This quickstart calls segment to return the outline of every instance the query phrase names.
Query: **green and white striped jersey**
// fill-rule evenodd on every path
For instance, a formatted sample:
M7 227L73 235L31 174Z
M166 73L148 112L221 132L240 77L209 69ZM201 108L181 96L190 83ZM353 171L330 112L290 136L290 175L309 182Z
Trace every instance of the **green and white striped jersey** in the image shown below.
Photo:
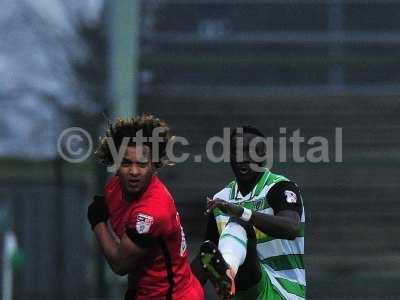
M305 299L306 282L305 277L305 271L303 262L304 248L304 233L305 215L303 201L301 201L302 210L301 217L301 229L295 241L274 238L254 228L257 240L257 253L262 266L266 271L273 285L283 298L289 300L298 300ZM260 179L254 188L248 195L242 196L238 189L236 181L232 181L221 191L214 195L214 199L219 198L256 211L272 215L274 214L272 207L268 204L268 193L275 184L281 181L289 181L286 177L275 174L267 170ZM222 213L219 209L214 209L214 215L219 233L221 233L229 220L229 216Z

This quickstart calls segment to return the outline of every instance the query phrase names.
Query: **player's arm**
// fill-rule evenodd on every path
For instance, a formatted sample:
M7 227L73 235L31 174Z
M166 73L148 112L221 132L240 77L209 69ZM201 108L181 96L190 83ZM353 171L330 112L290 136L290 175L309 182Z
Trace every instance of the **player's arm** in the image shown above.
M208 218L207 227L205 237L204 241L205 240L211 240L214 244L218 244L219 236L217 225L215 219L213 215L209 215ZM193 260L191 263L191 268L193 273L197 278L202 285L204 286L208 279L208 277L204 271L200 258L200 257L199 253Z
M274 212L274 215L270 215L259 212L253 212L250 221L256 228L265 233L276 238L294 240L298 235L300 228L300 217L302 212L302 208L300 192L296 184L289 181L283 181L274 185L268 193L268 202Z
M146 249L139 246L133 242L126 232L124 234L118 244L112 236L107 225L103 222L96 224L94 230L95 234L104 255L112 270L117 274L121 276L125 275L134 269L135 265L140 258L146 254Z
M259 212L253 212L250 222L258 229L262 232L276 238L282 239L293 240L296 238L300 229L300 217L298 213L294 211L290 210L284 210L275 215L269 215Z
M128 227L119 244L116 242L112 236L106 223L109 216L104 196L94 196L93 202L88 206L87 217L92 228L101 247L103 253L110 266L115 273L119 275L124 275L133 268L138 258L145 254L145 249L142 245L138 246L138 243L133 242Z
M294 183L285 181L275 184L268 195L268 201L274 212L274 216L260 212L253 211L249 222L262 232L276 238L292 240L296 238L300 229L300 217L302 208L300 195L298 187ZM229 203L220 199L209 200L208 203L207 211L210 212L215 208L219 208L226 213L232 216L241 217L243 213L244 209L237 205Z

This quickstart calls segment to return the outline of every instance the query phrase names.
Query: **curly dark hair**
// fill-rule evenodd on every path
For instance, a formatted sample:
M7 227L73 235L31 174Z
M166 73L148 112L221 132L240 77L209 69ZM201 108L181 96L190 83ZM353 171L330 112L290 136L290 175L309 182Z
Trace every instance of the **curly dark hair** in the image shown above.
M152 138L155 128L159 129L158 137L161 139L158 142L158 159L152 159L153 163L156 168L160 168L166 165L171 165L167 158L166 151L167 144L173 136L171 136L170 129L168 125L165 121L160 119L149 113L144 113L140 116L138 116L128 119L123 119L119 118L114 124L109 123L105 136L101 138L97 149L95 152L96 159L107 166L113 165L114 161L107 139L111 138L118 152L124 137L132 138L136 137L138 132L141 131L144 138ZM136 145L134 141L130 140L128 146ZM152 143L146 142L142 144L152 147Z

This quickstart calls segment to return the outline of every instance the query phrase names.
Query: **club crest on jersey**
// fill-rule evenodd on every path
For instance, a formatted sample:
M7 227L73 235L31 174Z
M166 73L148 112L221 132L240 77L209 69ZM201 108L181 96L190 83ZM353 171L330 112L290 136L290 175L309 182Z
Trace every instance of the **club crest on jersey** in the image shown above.
M287 203L297 203L297 197L295 193L291 191L287 190L285 192L284 190L284 195L285 193Z
M136 221L136 229L139 234L144 234L149 232L151 225L152 225L154 220L152 216L150 216L143 214L138 214Z

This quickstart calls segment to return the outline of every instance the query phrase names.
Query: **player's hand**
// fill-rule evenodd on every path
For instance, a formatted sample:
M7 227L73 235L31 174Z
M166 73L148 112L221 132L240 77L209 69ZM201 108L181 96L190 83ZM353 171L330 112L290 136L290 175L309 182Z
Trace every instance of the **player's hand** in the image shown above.
M226 289L222 289L215 285L216 292L220 300L228 300L232 299L235 295L236 291L235 282L235 275L234 277L233 272L229 267L226 271L227 277L230 279L230 283L227 287L226 285Z
M95 195L93 199L93 202L89 205L87 213L87 217L92 229L94 229L96 225L102 222L107 222L108 218L109 218L108 209L106 205L104 196Z
M209 214L216 208L220 209L222 212L228 215L237 217L241 217L243 213L243 208L240 206L226 201L218 198L214 199L211 199L207 197L207 205L206 214Z

